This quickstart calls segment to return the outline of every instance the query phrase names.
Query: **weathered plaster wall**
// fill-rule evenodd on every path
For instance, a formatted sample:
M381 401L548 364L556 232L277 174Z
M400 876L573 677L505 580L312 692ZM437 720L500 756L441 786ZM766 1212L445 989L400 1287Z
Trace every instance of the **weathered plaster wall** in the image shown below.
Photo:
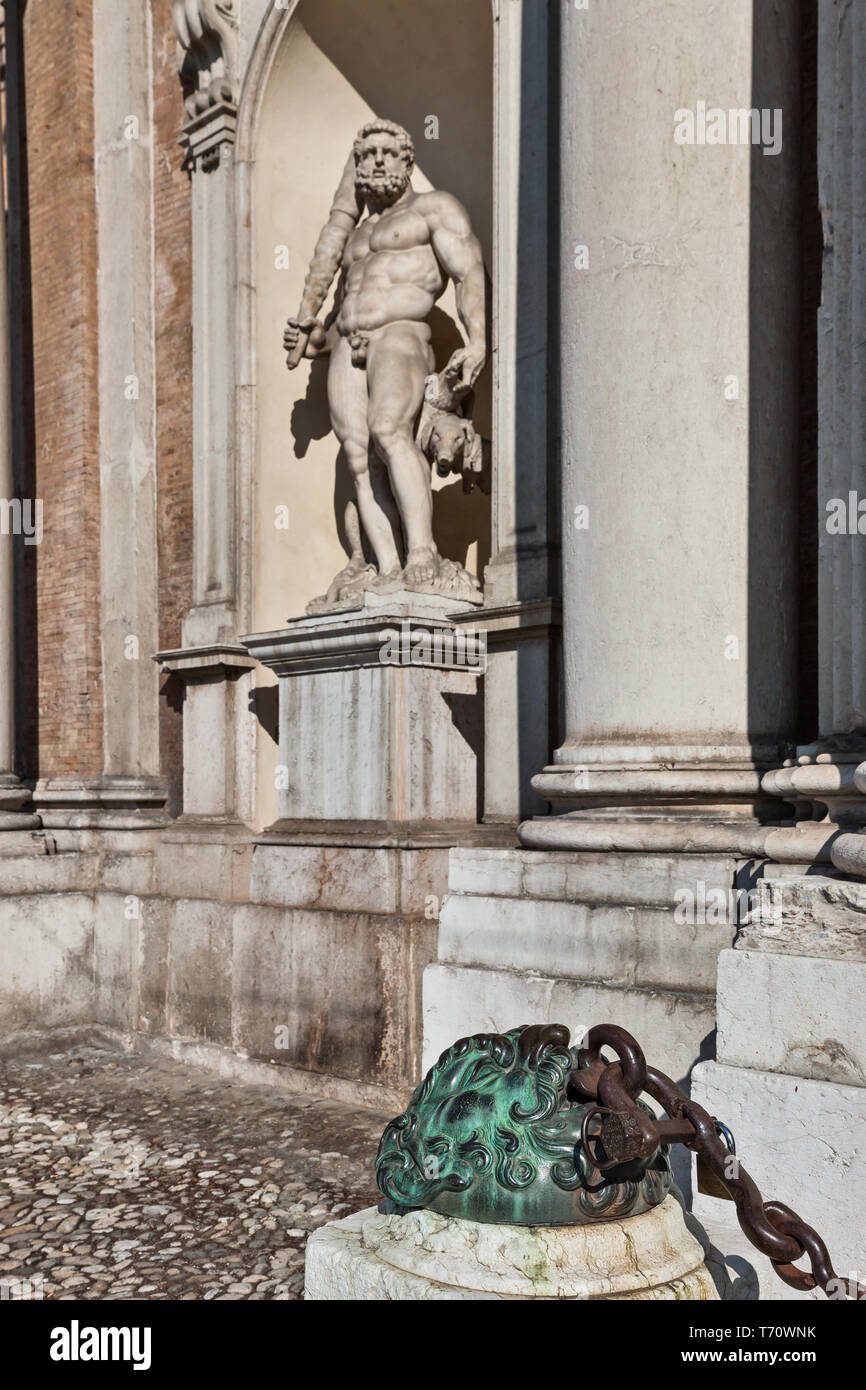
M103 1026L128 1036L128 1046L168 1046L223 1067L258 1064L282 1070L281 1084L340 1095L345 1082L357 1084L372 1103L396 1105L419 1078L421 1062L421 974L435 956L438 909L447 875L447 851L237 845L231 863L220 872L202 847L165 842L145 848L131 836L103 840L99 852L0 855L0 1039L57 1028Z

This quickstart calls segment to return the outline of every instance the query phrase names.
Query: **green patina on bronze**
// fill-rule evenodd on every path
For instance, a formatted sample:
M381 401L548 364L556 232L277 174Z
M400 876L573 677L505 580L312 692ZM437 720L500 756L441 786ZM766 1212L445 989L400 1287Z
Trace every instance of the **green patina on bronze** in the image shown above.
M395 1211L429 1207L447 1215L479 1221L527 1225L580 1224L637 1215L662 1202L673 1184L666 1146L660 1148L639 1177L602 1176L592 1164L581 1142L581 1125L588 1106L568 1094L569 1074L578 1066L577 1050L569 1047L569 1030L561 1025L518 1027L503 1034L479 1035L461 1040L445 1051L416 1090L406 1111L388 1124L380 1143L376 1164L378 1186Z

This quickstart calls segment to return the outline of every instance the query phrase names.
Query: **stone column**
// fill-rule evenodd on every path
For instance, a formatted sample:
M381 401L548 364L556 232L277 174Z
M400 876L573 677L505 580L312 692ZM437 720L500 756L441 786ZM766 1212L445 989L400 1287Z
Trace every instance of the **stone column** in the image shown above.
M487 631L488 661L484 687L485 711L484 819L509 823L543 809L543 802L531 788L531 776L548 757L558 727L551 668L558 642L559 613L552 584L558 537L549 535L550 494L548 384L548 232L552 190L549 185L548 128L550 6L546 0L511 0L496 8L494 145L496 222L493 276L493 331L496 455L493 483L492 556L485 573L485 608L468 622Z
M533 785L563 815L523 822L522 843L537 848L761 852L761 778L793 731L795 687L794 606L797 301L797 27L793 10L764 27L759 6L748 3L707 12L685 0L659 8L610 0L587 7L560 6L560 218L558 339L562 490L565 741ZM728 112L781 108L782 151L773 154L747 144ZM726 143L706 142L706 111L716 105L725 115ZM689 64L682 64L682 34L688 35Z
M158 676L151 659L158 642L158 613L156 459L156 391L154 357L152 66L150 12L146 0L93 0L93 141L98 263L97 284L100 618L102 706L102 776L84 777L65 774L41 779L35 794L44 826L53 829L152 829L163 824L166 793L160 777Z
M0 504L4 509L5 524L0 529L0 831L38 825L37 818L21 809L30 802L30 791L21 785L15 773L14 706L15 651L14 638L14 586L15 504L12 471L12 452L9 315L8 309L5 198L2 166L0 168Z
M231 157L236 115L233 103L222 102L193 117L183 129L192 184L193 289L193 471L194 498L193 525L193 604L183 625L184 644L194 646L229 639L235 632L233 399L235 390L234 172Z
M801 818L785 843L796 843L806 833L815 841L816 857L847 873L866 876L866 681L866 645L863 634L866 605L866 463L862 448L866 401L862 346L866 332L866 195L866 16L858 6L823 0L819 8L818 135L819 196L823 227L822 299L818 317L819 393L818 525L819 530L818 623L819 669L819 729L816 743L797 749L797 757L765 778L765 787L795 803Z
M192 189L193 373L193 603L183 623L183 648L155 655L164 670L178 673L185 682L184 729L184 820L216 828L219 834L250 817L251 754L241 731L252 663L237 641L239 607L236 517L238 513L235 436L236 369L235 172L232 155L236 128L238 86L238 2L230 0L215 5L206 0L174 0L173 15L178 41L178 62L187 115L182 137ZM218 743L225 754L215 759L200 756L201 748Z
M236 125L237 76L236 71L237 18L234 0L215 8L204 0L176 0L174 11L181 76L188 119L182 133L192 185L193 299L193 604L183 626L184 647L222 643L236 636L234 541L234 505L235 279L234 173L232 155Z

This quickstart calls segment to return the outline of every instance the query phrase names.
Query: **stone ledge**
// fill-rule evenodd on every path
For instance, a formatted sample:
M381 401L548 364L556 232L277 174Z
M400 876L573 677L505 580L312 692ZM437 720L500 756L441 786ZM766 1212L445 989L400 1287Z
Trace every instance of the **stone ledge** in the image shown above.
M102 778L50 777L39 779L33 794L35 809L44 828L79 830L101 829L122 831L159 829L169 822L164 808L167 792L158 777L138 777L106 777Z
M480 824L469 821L424 821L281 819L253 837L255 845L320 846L336 848L394 848L399 849L452 848L465 845L507 847L516 844L515 827L505 824Z
M538 849L458 846L451 849L449 885L451 892L464 896L523 898L590 904L621 904L629 906L675 907L683 889L695 890L698 880L704 884L704 892L733 892L739 870L748 862L733 856L661 855L634 853L600 853L559 850L552 852Z
M712 994L715 989L718 952L732 945L736 928L730 923L678 923L669 909L626 906L622 904L590 904L549 899L459 895L448 892L440 915L439 960L449 964L518 971L536 971L562 979L597 980L608 984Z

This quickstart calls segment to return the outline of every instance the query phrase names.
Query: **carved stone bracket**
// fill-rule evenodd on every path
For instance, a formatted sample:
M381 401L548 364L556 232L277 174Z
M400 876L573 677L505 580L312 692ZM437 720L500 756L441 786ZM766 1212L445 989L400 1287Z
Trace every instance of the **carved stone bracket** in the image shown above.
M178 39L178 61L187 112L191 118L221 103L237 104L237 17L236 0L173 0L173 20Z
M238 86L238 63L237 0L174 0L172 14L178 41L178 65L188 118L183 139L191 166L207 171L218 166L221 145L234 143Z

